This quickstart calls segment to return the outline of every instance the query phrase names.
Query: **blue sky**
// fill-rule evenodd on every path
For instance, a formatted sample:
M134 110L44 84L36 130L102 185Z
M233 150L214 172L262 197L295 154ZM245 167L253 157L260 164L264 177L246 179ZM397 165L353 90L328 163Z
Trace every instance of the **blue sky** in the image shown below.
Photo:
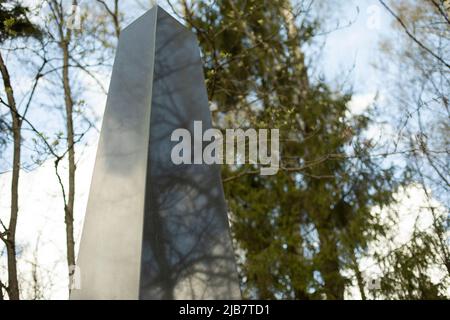
M343 78L351 70L349 81L353 85L356 94L372 93L378 90L380 82L379 76L371 66L379 60L379 47L381 39L387 36L391 26L392 19L381 6L377 0L349 0L345 1L341 1L341 6L333 17L329 20L330 29L338 20L341 26L351 23L349 27L344 27L331 33L327 37L324 49L323 61L321 61L322 69L328 80Z
M379 45L382 38L389 35L392 19L376 0L340 0L340 5L331 12L322 13L327 17L325 28L329 30L333 29L339 20L340 29L318 38L319 42L326 41L319 61L313 62L319 69L316 75L322 73L328 82L334 85L341 84L344 78L347 77L347 85L353 87L355 94L350 108L355 112L360 113L372 102L376 92L383 93L382 76L371 65L379 60ZM41 238L42 243L39 258L44 260L49 271L48 275L43 271L42 277L47 279L60 277L61 281L56 288L52 297L64 298L66 294L64 251L64 225L60 192L54 174L51 161L34 171L22 174L20 183L21 209L18 240L25 244L24 254L31 254L36 241L29 236L42 232L48 236ZM89 145L79 149L79 158L77 178L78 187L75 214L77 225L76 235L78 239L85 210L96 150L98 132L93 131L89 140ZM9 174L2 174L0 178L0 217L7 217L9 206ZM88 96L97 114L102 115L106 96L91 91ZM143 13L143 8L127 12L129 21ZM49 121L48 114L44 113L39 124L43 124ZM25 273L29 265L21 262L20 269ZM109 76L101 79L108 88ZM15 80L20 80L21 74L14 74ZM27 90L26 82L23 82L22 90ZM343 27L350 22L351 26ZM0 165L5 164L3 159ZM2 271L0 263L0 275Z

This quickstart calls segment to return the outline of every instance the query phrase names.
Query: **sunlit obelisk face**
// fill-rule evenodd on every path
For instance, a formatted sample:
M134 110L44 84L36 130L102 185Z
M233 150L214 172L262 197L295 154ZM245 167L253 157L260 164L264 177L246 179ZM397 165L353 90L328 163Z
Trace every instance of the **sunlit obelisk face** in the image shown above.
M194 121L202 121L204 127L211 127L211 121L199 50L195 36L159 7L154 7L122 32L115 60L99 144L77 264L77 276L81 277L80 289L71 291L71 299L237 299L241 297L228 224L219 167L215 165L176 165L171 160L171 150L175 142L171 142L171 133L180 127L193 131Z

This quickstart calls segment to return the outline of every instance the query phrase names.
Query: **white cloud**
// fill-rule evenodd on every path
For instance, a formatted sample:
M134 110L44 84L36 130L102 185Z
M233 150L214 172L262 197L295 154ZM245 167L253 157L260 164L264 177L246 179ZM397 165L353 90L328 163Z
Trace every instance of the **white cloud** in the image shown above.
M363 113L375 102L377 98L377 94L375 93L368 93L364 94L355 94L349 102L348 105L349 110L352 115L359 115Z

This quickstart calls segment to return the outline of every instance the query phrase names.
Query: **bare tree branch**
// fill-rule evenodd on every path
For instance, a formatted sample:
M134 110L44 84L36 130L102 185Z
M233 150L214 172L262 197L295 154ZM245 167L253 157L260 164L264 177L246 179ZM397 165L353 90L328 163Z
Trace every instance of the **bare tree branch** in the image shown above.
M448 68L450 69L450 64L448 63L442 58L426 46L414 36L400 17L382 0L378 0L385 8L398 22L402 27L407 35L417 44L423 49L443 64Z

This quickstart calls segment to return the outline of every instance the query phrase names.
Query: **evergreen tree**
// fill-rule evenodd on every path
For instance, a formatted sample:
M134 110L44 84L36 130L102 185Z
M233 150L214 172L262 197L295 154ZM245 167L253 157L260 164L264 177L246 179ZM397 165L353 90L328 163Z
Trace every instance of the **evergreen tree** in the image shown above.
M311 81L308 76L308 69L302 47L311 42L318 27L317 21L308 18L306 2L299 2L295 8L289 0L223 0L219 1L198 1L194 7L183 0L186 20L198 36L206 64L205 71L210 101L219 108L214 113L215 125L223 129L231 127L252 128L280 128L281 146L281 168L276 176L260 176L254 165L230 166L223 169L226 196L232 221L232 230L239 254L241 277L246 297L268 299L343 299L346 287L352 280L344 274L353 274L364 298L365 284L357 263L369 240L384 230L376 216L371 214L371 208L389 203L394 189L391 170L382 168L370 158L370 141L362 141L362 133L370 121L366 116L349 117L347 105L352 95L333 92L325 83Z

